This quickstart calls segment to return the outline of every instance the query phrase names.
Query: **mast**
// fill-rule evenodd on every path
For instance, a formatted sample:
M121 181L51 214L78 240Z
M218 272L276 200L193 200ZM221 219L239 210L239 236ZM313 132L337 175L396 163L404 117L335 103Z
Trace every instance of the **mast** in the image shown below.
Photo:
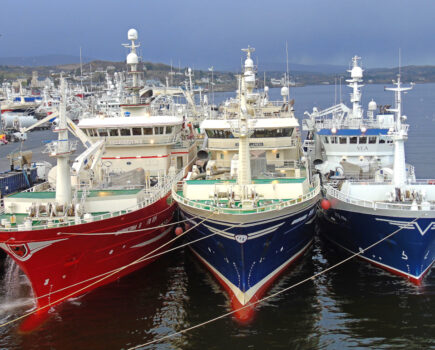
M392 137L394 141L394 148L395 146L394 155L393 180L395 187L399 187L403 186L406 182L406 172L405 153L404 144L408 137L407 133L408 125L402 123L402 119L406 121L406 116L402 116L402 112L401 93L412 89L412 86L408 87L401 87L401 77L399 73L397 83L393 83L397 86L393 88L385 88L385 90L395 92L395 109L388 109L388 111L394 112L396 116L394 127L394 131L392 133Z
M50 155L57 158L56 195L56 201L58 204L65 205L71 204L72 197L71 188L71 182L69 162L69 156L74 150L68 139L68 134L66 116L66 84L65 79L61 76L61 100L59 114L59 122L58 127L53 131L58 133L58 138L57 143L52 144Z
M361 93L360 88L364 86L361 84L363 75L363 69L359 66L358 61L362 58L355 55L352 59L352 69L347 71L351 74L351 79L346 80L349 84L348 86L354 90L351 94L351 102L353 103L352 118L362 118L362 111L360 102L361 100Z
M252 133L252 130L249 129L248 120L248 115L246 97L246 86L244 76L239 77L240 81L240 99L241 97L240 105L239 118L237 131L233 132L235 136L239 138L239 154L237 180L237 184L242 187L251 183L250 151L249 146L249 137ZM241 190L242 198L244 197L245 191Z
M255 48L253 48L248 45L248 48L244 49L241 50L245 52L246 52L247 56L244 63L244 70L242 82L242 89L244 85L247 91L248 95L252 94L253 90L255 87L255 80L256 80L254 67L254 63L251 57L251 53L255 51Z
M130 68L130 71L127 73L132 75L133 81L132 85L129 89L132 91L133 99L133 104L139 104L139 89L140 91L139 82L139 77L138 66L139 60L136 49L141 46L134 43L138 38L137 30L131 28L128 32L128 38L131 42L131 44L123 44L123 47L130 48L130 52L127 56L126 60L127 64Z

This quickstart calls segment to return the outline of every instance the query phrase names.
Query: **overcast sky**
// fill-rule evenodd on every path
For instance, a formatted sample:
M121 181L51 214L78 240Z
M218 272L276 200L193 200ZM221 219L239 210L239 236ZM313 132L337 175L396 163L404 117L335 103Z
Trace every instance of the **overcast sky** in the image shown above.
M250 45L256 48L255 55L261 70L261 63L285 62L285 41L289 46L289 61L302 64L324 64L347 65L353 55L357 54L363 57L363 66L368 67L398 66L398 48L402 49L402 64L435 65L435 1L431 0L270 0L131 0L127 1L115 0L0 0L0 57L65 54L78 56L80 46L84 56L99 59L124 60L126 50L119 44L127 42L126 37L128 28L136 28L139 32L143 60L150 61L187 65L202 68L213 65L218 69L240 66L241 48Z

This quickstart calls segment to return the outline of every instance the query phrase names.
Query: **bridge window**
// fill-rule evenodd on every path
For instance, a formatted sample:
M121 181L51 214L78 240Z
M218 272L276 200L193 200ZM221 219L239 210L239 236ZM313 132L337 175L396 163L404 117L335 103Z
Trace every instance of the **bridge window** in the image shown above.
M109 135L112 136L118 136L119 134L119 130L117 129L109 129Z
M280 128L276 129L255 129L252 137L255 138L259 138L278 137L289 137L291 136L293 132L293 128Z
M367 138L366 136L362 136L360 137L359 138L359 144L366 144L367 142Z
M350 137L349 139L349 143L352 144L356 144L357 142L358 137L354 136L355 137Z
M164 127L155 127L155 133L156 135L160 135L164 134Z
M104 137L108 136L108 132L107 129L98 129L98 133L100 137Z
M347 144L347 137L340 137L339 140L340 144Z
M233 138L233 134L228 130L216 130L208 129L210 130L206 130L206 132L209 138Z
M369 139L369 144L376 144L377 142L377 137L375 136L370 136Z
M132 132L134 136L137 136L142 135L142 128L132 128Z
M171 134L172 132L173 127L171 126L166 126L166 134Z
M331 139L331 144L337 144L338 142L337 141L337 137L336 136L332 136Z
M120 129L120 135L123 136L131 136L131 130L129 129Z
M329 143L329 139L326 135L324 138L324 143L327 144Z
M151 128L144 128L143 130L143 134L146 135L153 135L153 129Z

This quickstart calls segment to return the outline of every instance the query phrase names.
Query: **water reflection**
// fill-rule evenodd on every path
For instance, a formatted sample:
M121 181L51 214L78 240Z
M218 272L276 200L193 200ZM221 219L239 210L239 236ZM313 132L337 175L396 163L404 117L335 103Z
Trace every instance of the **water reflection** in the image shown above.
M333 335L327 344L338 346L342 345L373 348L389 348L397 346L403 348L429 348L434 342L433 310L435 310L435 301L433 297L435 290L435 277L433 273L427 276L420 288L400 277L394 276L359 259L353 259L329 274L327 280L319 285L320 294L324 294L325 299L322 304L326 306L333 305L333 309L328 308L325 316L332 321L330 325L324 328L331 330ZM319 240L320 249L327 265L333 265L348 255L341 250L332 246L327 242Z

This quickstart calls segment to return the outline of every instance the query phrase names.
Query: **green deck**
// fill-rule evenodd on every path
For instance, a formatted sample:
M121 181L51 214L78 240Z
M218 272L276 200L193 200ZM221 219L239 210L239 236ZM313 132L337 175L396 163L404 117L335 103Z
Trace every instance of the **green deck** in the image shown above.
M253 179L252 182L254 184L261 184L280 183L284 184L285 183L302 183L307 179L305 178L277 178L275 179ZM188 180L185 182L189 185L200 185L221 184L236 183L236 182L235 178L230 180Z
M138 193L141 189L131 189L129 190L91 190L87 195L88 198L95 197L106 197L113 196L128 195L132 195ZM18 198L39 199L54 199L57 192L51 191L43 191L41 192L22 192L14 194L9 196L9 198ZM78 198L81 198L83 192L79 191L78 194Z

